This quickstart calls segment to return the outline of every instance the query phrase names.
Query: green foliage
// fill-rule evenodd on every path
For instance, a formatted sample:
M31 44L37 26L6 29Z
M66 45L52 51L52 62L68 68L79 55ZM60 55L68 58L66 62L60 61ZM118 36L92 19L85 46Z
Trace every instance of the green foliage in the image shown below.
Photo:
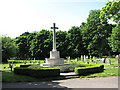
M114 1L109 1L105 4L107 5L105 6L101 9L100 16L101 21L104 22L106 21L105 17L108 19L113 19L113 22L114 20L117 24L120 19L120 0L112 0Z
M102 72L104 67L104 65L92 65L94 66L84 67L76 67L75 69L75 73L78 75L88 75L92 73Z
M100 15L100 10L91 10L89 14L89 17L87 19L87 23L82 25L81 26L82 39L84 46L88 51L89 55L99 55L100 58L102 55L103 54L105 54L110 51L110 48L107 42L107 37L109 37L109 33L111 33L112 29L112 25L107 25L109 24L103 25L102 25L99 17Z
M80 31L79 27L75 27L75 26L71 28L68 32L66 36L66 40L67 46L66 45L67 49L66 47L67 51L67 55L73 57L73 58L78 57L81 55L79 54L84 54L83 50L84 52L84 48L82 47L84 47L82 43L81 29ZM72 52L72 53L71 54L71 52Z
M20 36L22 37L18 37L15 41L17 45L18 48L17 57L22 59L25 58L25 60L28 56L29 48L27 45L27 36Z
M112 33L110 37L108 38L109 44L112 49L113 52L117 52L120 53L120 25L117 25L116 27L112 29Z
M60 69L58 68L38 68L40 69L34 68L24 68L16 67L15 69L14 67L14 72L15 74L28 75L34 77L40 78L47 77L55 77L60 75ZM48 73L49 73L49 74L48 75Z
M2 39L2 62L7 62L7 59L9 59L16 56L17 48L16 44L15 44L14 40L9 37L3 36Z

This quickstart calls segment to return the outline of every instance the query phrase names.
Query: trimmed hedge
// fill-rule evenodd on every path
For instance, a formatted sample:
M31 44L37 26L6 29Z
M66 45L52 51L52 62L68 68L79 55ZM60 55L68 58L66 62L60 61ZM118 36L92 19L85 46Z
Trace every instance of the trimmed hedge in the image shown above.
M38 69L34 68L29 68L21 67L23 68L19 67L15 67L17 68L14 68L14 73L17 74L22 75L26 75L39 78L48 77L53 77L60 76L60 69L58 68L42 68Z
M81 75L86 75L94 73L102 72L104 68L104 65L92 65L94 66L82 67L76 67L74 72L78 75L80 76Z

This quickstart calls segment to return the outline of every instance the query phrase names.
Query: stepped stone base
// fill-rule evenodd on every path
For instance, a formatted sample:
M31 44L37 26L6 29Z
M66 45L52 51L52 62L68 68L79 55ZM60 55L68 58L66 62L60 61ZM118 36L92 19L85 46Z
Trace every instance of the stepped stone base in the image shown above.
M64 63L64 58L60 58L59 53L59 51L50 51L50 58L45 58L46 62L46 63L41 64L40 66L46 67L53 66L57 66L66 65L68 65Z
M64 62L64 58L55 58L49 59L51 58L46 58L46 63L41 64L40 66L58 66L65 65Z

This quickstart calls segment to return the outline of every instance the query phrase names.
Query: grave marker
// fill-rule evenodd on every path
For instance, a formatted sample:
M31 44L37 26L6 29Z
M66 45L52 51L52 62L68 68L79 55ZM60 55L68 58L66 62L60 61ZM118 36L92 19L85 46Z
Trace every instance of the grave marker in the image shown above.
M108 57L106 60L106 64L109 65L111 65L111 61Z
M83 55L81 55L81 62L85 62L83 60Z

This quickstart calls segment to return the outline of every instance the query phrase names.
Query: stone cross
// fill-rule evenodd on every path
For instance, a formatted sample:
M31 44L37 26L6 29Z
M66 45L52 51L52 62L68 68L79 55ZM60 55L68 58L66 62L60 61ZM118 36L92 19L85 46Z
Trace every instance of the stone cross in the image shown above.
M57 51L56 48L56 33L55 29L58 29L58 27L55 27L55 23L53 23L53 27L50 28L53 29L53 50L51 51Z

